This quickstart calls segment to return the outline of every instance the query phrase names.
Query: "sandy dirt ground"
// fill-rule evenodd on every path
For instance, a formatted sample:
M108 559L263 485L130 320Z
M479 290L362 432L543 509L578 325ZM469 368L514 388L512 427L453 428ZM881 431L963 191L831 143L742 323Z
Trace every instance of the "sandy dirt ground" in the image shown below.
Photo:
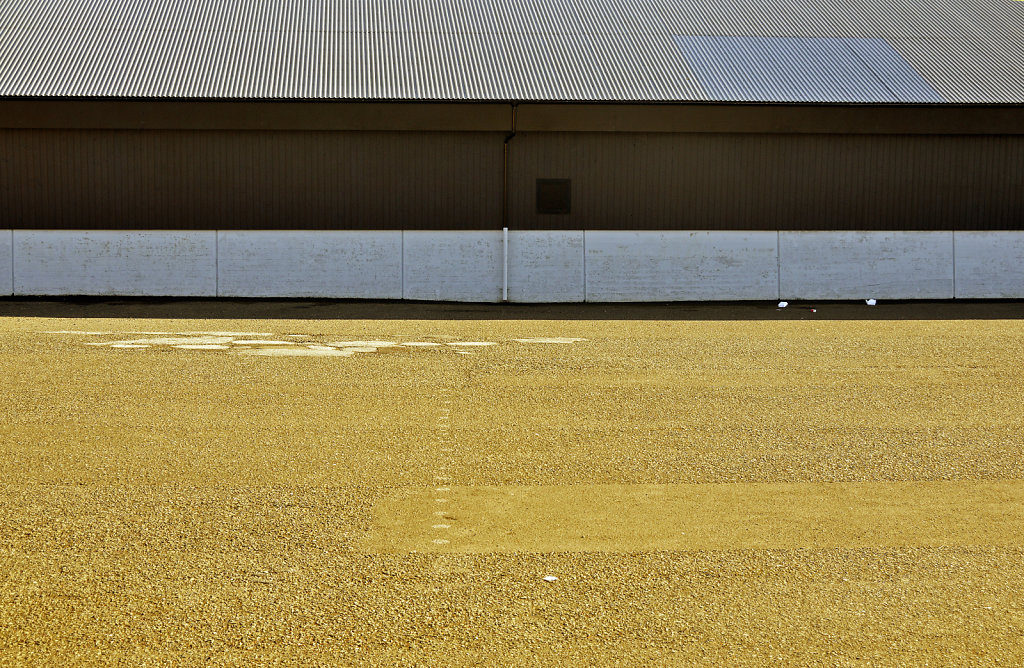
M0 665L218 665L1023 665L1024 656L1024 325L1019 304L892 308L837 305L810 310L714 306L567 309L282 303L9 301L0 312Z

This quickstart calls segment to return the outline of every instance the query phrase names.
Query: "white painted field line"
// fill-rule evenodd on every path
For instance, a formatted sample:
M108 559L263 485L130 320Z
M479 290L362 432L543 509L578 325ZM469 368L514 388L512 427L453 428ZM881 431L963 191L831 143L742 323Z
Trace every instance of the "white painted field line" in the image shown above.
M452 488L447 484L450 480L448 472L453 463L452 453L454 448L447 447L450 443L450 436L451 398L449 389L445 387L440 390L442 407L435 423L435 437L436 451L441 454L439 461L435 464L433 477L436 484L433 489L435 507L446 507L451 500L448 495ZM439 532L443 535L451 528L451 524L446 522L437 523L437 519L431 519L432 535L437 536ZM453 511L438 510L433 512L434 517L443 520L449 520ZM451 541L447 538L434 537L430 540L433 545L440 546L449 545Z

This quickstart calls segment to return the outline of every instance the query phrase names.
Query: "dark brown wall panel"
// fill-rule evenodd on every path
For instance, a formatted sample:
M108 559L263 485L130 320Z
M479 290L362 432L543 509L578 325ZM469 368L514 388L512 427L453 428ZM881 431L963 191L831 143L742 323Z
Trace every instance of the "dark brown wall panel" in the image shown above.
M812 135L607 133L520 133L511 141L510 226L521 229L571 229L930 230L995 230L1024 229L1024 136ZM536 214L536 179L572 179L572 212L568 215Z
M0 228L235 229L500 229L502 218L502 132L435 132L42 130L0 130ZM999 230L1024 228L1024 136L739 134L520 132L510 142L510 227L517 229L564 229ZM536 214L536 179L572 179L570 215Z
M0 130L0 197L3 203L0 227L67 229L75 228L160 229L472 229L501 227L503 133L405 133L55 130Z

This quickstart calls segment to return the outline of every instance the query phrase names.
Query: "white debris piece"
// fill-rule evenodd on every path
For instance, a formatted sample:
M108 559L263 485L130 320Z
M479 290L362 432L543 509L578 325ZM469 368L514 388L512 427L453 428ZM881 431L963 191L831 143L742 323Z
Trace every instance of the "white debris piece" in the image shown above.
M545 576L543 579L548 582L554 582L558 581L558 577L554 576Z
M866 300L866 304L869 306L875 306L877 303L876 299L872 298Z
M786 301L780 301L778 304L778 308L784 308L788 307L788 302Z

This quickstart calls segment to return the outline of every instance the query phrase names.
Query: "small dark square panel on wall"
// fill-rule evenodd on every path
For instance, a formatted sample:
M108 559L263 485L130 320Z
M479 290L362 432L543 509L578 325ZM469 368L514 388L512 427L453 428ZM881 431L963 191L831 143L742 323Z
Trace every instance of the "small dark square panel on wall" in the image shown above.
M569 214L571 210L571 179L536 179L536 214Z

